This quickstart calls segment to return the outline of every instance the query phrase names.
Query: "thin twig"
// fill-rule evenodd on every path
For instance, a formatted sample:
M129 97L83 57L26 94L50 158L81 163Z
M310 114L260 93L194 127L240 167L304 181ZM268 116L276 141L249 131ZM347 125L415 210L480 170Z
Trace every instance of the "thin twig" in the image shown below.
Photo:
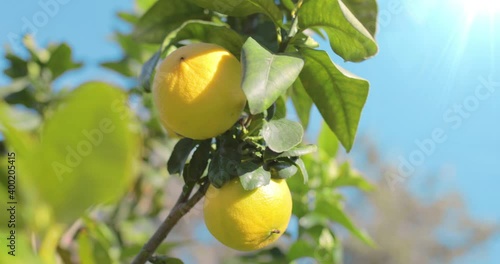
M197 202L201 200L205 194L209 186L208 176L200 186L196 193L190 198L186 200L186 193L188 192L182 192L177 202L167 217L162 223L157 230L149 240L143 247L139 253L131 263L134 264L144 264L153 254L158 247L167 236L172 229L183 216L191 209L195 206ZM189 197L188 193L187 197Z

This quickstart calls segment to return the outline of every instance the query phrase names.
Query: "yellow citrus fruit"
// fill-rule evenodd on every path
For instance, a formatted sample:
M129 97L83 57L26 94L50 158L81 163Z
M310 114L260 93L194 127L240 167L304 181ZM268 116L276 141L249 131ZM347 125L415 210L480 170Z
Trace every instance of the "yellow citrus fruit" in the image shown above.
M287 227L291 216L292 208L292 200L289 188L285 180L281 179L272 179L269 184L250 191L244 190L238 178L224 184L220 190L211 185L207 191L204 206L204 217L207 228L215 238L225 245L231 248L242 251L248 251L260 249L276 241L285 231Z
M181 47L170 54L159 64L153 83L153 91L154 101L159 113L160 121L168 131L172 131L181 136L197 139L205 139L217 136L232 127L239 117L246 103L246 98L241 87L242 72L240 62L228 51L217 45L205 43L197 43Z

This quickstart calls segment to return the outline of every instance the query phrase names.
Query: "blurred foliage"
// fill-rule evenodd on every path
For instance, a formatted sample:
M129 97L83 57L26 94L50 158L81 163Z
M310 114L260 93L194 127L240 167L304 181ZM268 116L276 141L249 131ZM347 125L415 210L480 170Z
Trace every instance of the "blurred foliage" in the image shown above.
M0 90L0 126L3 136L0 141L1 159L10 151L18 153L19 178L15 198L24 205L18 212L17 243L18 256L11 259L0 253L0 263L129 263L173 206L177 195L182 191L182 179L191 189L206 171L213 182L223 181L228 175L207 172L231 161L235 155L221 153L207 165L210 142L170 139L159 124L148 88L157 63L177 47L186 43L199 41L215 43L244 58L247 66L244 84L258 92L249 98L249 112L253 113L246 132L251 137L262 137L268 145L264 148L250 144L245 155L259 154L258 159L266 177L287 178L293 195L293 220L286 234L275 247L248 254L237 254L214 242L202 225L201 208L196 206L176 227L173 234L156 252L156 263L182 263L175 256L196 263L358 263L409 263L415 259L393 257L402 244L400 236L387 241L385 234L392 232L391 226L401 222L397 210L387 211L385 200L378 202L380 191L371 194L377 221L365 221L365 217L351 217L345 211L358 212L366 207L345 209L351 197L344 194L340 188L349 187L368 192L376 188L347 162L341 162L338 156L340 144L349 152L353 144L361 111L368 93L368 82L347 72L332 62L326 52L315 50L318 46L313 37L328 36L332 50L346 60L361 61L377 53L375 40L377 9L375 0L351 1L304 0L260 1L137 0L135 12L118 12L117 17L132 27L132 32L115 32L114 37L124 55L116 61L102 62L100 66L134 82L130 87L117 87L103 82L90 82L74 87L55 87L54 83L84 65L73 60L71 47L62 42L41 49L29 35L24 40L27 57L7 51L5 57L10 65L4 72L12 81ZM317 141L318 147L300 144L313 104L317 106L325 121ZM409 193L404 193L408 199L393 199L399 202L408 200L415 206L399 205L408 212L408 219L415 228L400 232L422 237L430 231L424 228L427 222L412 223L410 213L419 202ZM483 241L492 233L487 229L463 247L461 253ZM408 256L426 256L437 249L413 244L407 248L421 248ZM295 107L301 124L284 119L290 105ZM250 189L266 182L253 180L255 175L243 171ZM7 187L5 171L0 170L0 189L4 194ZM426 263L447 258L437 254L418 262ZM345 229L363 245L340 236ZM235 148L232 136L218 142ZM423 215L432 215L437 209L431 206ZM0 226L1 237L7 237L5 226ZM478 224L470 222L467 227L476 230ZM263 126L267 132L261 135L257 129ZM164 177L170 173L183 177ZM386 200L394 198L384 191ZM304 19L293 20L298 15ZM268 75L260 74L267 69Z

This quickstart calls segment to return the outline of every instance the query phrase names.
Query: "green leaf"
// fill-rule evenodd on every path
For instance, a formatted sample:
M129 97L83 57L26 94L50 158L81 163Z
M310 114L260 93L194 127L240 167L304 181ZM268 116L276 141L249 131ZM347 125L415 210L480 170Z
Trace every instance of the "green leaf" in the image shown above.
M188 158L193 149L195 148L198 142L192 139L188 138L181 138L176 144L167 163L167 169L170 174L174 174L179 173L180 175Z
M295 9L295 3L291 0L282 0L281 2L286 9L291 12L292 11Z
M0 87L0 98L4 98L12 94L18 93L19 92L27 88L30 83L29 78L18 78L12 81L6 86L4 86Z
M327 124L323 123L322 126L321 130L318 137L318 143L319 149L323 151L331 158L335 158L337 154L339 146L338 139L328 126Z
M291 39L289 44L288 47L300 47L304 48L304 47L308 48L312 48L314 49L319 47L319 43L312 37L307 35L302 32L299 32ZM317 34L321 35L321 31Z
M378 6L376 0L341 0L370 33L374 37L377 29L377 24Z
M137 6L140 10L147 10L158 0L137 0L135 2Z
M341 0L305 0L298 12L299 22L299 27L303 30L310 28L320 28L325 31L329 38L330 44L334 52L341 56L344 60L357 62L362 61L376 54L378 50L377 44L370 34L342 2Z
M294 163L291 159L287 159L285 160L280 160L272 162L268 165L270 174L271 173L272 178L282 179L286 179L291 177L295 175L296 174L298 170Z
M127 56L129 58L142 62L148 58L144 58L142 45L143 46L145 46L145 44L139 44L131 35L118 32L117 31L113 37ZM154 49L157 49L157 46L155 45ZM153 44L147 44L148 46Z
M208 160L210 156L211 146L211 139L205 140L200 143L198 147L194 152L192 157L189 163L188 172L188 177L183 179L185 182L190 184L195 183L200 179L208 164Z
M307 183L309 176L308 178L308 173L305 165L302 159L301 160L300 158L295 161L295 164L298 168L302 176L304 184Z
M220 188L227 182L231 179L231 175L236 173L236 168L239 163L231 159L226 158L225 156L221 155L219 151L216 151L213 156L208 169L208 176L209 180L216 188Z
M334 179L332 183L332 187L352 186L360 189L364 191L372 191L375 187L370 183L360 174L352 169L349 163L345 162L340 166L338 174Z
M285 157L297 157L309 154L317 151L317 146L315 145L309 144L311 145L299 146L295 147L287 151L286 151L279 153L275 152L268 148L267 147L264 153L264 159L265 161L272 160Z
M155 53L154 53L152 57L143 65L141 73L139 78L141 86L144 90L144 91L149 92L151 91L151 87L154 76L155 70L156 70L156 66L160 58L161 52L159 51Z
M39 146L32 146L33 158L29 163L32 171L25 174L25 185L27 189L32 190L38 202L45 202L52 210L56 219L60 222L71 223L84 214L87 209L97 204L114 202L124 194L136 177L136 165L139 160L140 146L139 128L132 113L128 107L126 94L121 90L108 84L97 82L92 82L84 84L71 92L60 106L45 122L41 132L41 141Z
M287 258L289 261L305 257L314 257L315 248L312 246L307 242L303 240L298 240L290 246L290 247L287 254Z
M274 55L261 46L253 38L248 38L242 49L241 60L243 67L243 74L242 87L246 95L251 114L255 114L263 112L271 106L292 84L296 79L302 68L304 63L302 59L287 55Z
M341 207L341 204L337 201L333 199L329 198L329 196L325 197L323 194L320 198L319 196L315 211L316 212L329 217L329 219L344 226L348 230L355 236L362 241L368 245L374 247L375 243L367 233L357 228Z
M129 59L125 58L118 61L106 62L101 64L102 67L109 69L122 75L126 77L134 77L135 75L130 68L128 64L128 60Z
M21 104L22 105L26 106L27 108L31 108L39 103L35 95L35 89L32 84L31 84L26 87L16 92L11 93L4 98L7 103L11 105Z
M276 119L281 119L285 118L287 113L286 104L286 98L285 96L281 96L275 101L276 109L276 110L272 118L273 119L278 120Z
M225 48L237 57L240 57L240 52L244 42L242 37L235 31L225 25L217 23L198 20L190 20L183 24L179 28L168 35L165 39L163 45L165 48L169 44L173 44L183 40L197 40L203 42L216 44Z
M281 119L277 120L272 120L264 124L261 132L263 137L267 144L270 149L276 152L283 152L291 149L299 144L302 140L304 131L302 127L299 123L285 119Z
M50 58L47 63L47 67L51 70L52 74L52 79L54 80L67 71L79 68L82 66L82 63L77 63L72 60L72 53L71 48L66 43L61 44L51 53Z
M246 173L240 176L239 177L241 183L244 189L248 191L269 184L271 178L271 174L260 166L258 168L252 171Z
M262 13L267 15L275 24L280 25L282 24L282 17L281 12L274 2L273 0L215 0L217 1L209 0L188 0L204 8L212 10L220 13L225 14L232 16L246 16L257 13Z
M191 19L201 19L207 16L203 13L203 9L192 4L185 0L159 0L152 6L148 10L139 20L131 35L140 42L157 43L161 43L166 35L177 28L185 22Z
M9 61L10 65L10 67L4 70L5 75L9 76L13 79L27 76L28 73L27 62L18 56L10 52L9 52L5 55L5 59Z
M299 77L293 84L290 90L290 96L298 116L303 126L307 128L309 123L310 113L313 104L312 100L307 93Z
M78 254L79 258L82 263L95 264L96 262L94 258L93 251L93 243L91 238L86 230L83 230L78 233L77 239L78 245Z
M136 13L122 12L116 12L117 16L123 21L131 24L135 24L138 22L139 18ZM157 0L152 0L155 1Z
M336 135L344 147L348 152L352 148L362 110L368 95L369 82L355 76L333 63L326 52L308 49L299 50L305 59L305 65L303 70L299 76L307 92L316 105L324 120Z

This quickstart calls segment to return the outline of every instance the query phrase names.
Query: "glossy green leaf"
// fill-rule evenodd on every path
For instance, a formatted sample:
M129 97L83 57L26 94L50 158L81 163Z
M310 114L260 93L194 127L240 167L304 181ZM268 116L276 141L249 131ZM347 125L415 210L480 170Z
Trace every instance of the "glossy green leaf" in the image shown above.
M282 17L281 13L279 9L276 5L273 0L215 0L217 1L209 0L188 0L204 8L208 9L232 16L246 16L257 13L261 13L265 14L275 23L279 25L282 23Z
M268 121L269 121L274 118L275 115L277 110L277 105L278 104L274 103L264 112L265 116L265 120Z
M293 176L297 173L298 169L292 160L288 159L289 160L281 160L273 162L272 162L268 165L269 167L269 172L271 173L271 177L273 178L280 179L285 179L289 178Z
M303 33L304 32L299 32L291 39L289 45L289 50L290 48L290 47L309 48L317 48L319 47L319 43L312 37Z
M318 143L319 149L323 151L331 158L335 158L337 154L339 147L338 139L325 122L324 124L323 122L318 138Z
M276 105L276 110L274 115L272 119L278 120L276 119L281 119L285 118L287 114L286 103L286 97L284 96L279 96L275 103Z
M271 174L260 166L258 168L252 171L246 173L240 176L239 177L240 181L242 185L245 190L252 190L259 187L269 184L271 178Z
M295 8L296 7L294 2L291 0L282 0L281 2L285 8L289 11L293 11Z
M208 176L210 183L214 185L216 188L220 188L227 182L231 179L231 174L236 174L236 168L239 164L237 162L226 157L220 154L220 152L216 151L209 165L208 172Z
M303 182L304 184L308 182L309 176L308 177L308 172L304 163L302 159L301 160L300 158L295 161L295 164L299 170L303 179Z
M298 145L302 140L304 131L302 127L299 123L285 119L281 119L277 120L272 120L264 124L261 132L263 137L267 144L270 149L276 152L281 152L289 150Z
M152 57L143 65L139 79L141 86L144 90L144 91L149 92L152 90L152 85L156 67L161 55L161 51L157 51L159 52L154 53Z
M326 52L308 49L299 50L305 59L305 65L303 70L299 76L307 92L314 102L325 121L335 134L347 151L351 149L353 144L362 110L368 95L369 82L355 76L333 63Z
M311 145L299 146L295 147L287 151L282 152L278 153L271 150L272 149L266 148L266 149L264 153L264 160L271 160L286 157L297 157L305 155L316 152L317 150L317 146L315 145L309 144Z
M65 100L45 122L41 134L41 143L38 148L33 146L33 151L36 158L29 163L33 170L31 174L25 175L26 189L29 184L37 198L51 207L58 221L69 223L77 219L90 207L102 203L114 202L122 196L135 178L136 174L135 170L139 156L139 129L129 108L126 103L126 94L121 90L108 84L97 82L91 82L83 85L71 92Z
M377 30L377 24L378 6L376 0L341 0L370 33L374 37Z
M52 80L57 78L67 71L80 68L82 65L82 63L78 63L73 61L71 47L64 43L61 44L51 53L50 58L47 63L47 67L51 70L52 74Z
M165 39L163 45L165 48L169 44L173 44L183 40L197 40L201 42L217 44L228 50L237 57L239 57L244 42L242 37L235 31L223 24L199 20L190 20L183 24L179 28L168 35Z
M196 150L195 150L189 163L187 178L184 178L185 183L191 183L189 184L195 183L202 177L205 170L208 164L208 160L210 156L211 146L211 139L205 140L201 142Z
M185 22L191 19L201 19L206 16L203 11L203 9L185 0L159 0L152 6L148 10L140 19L136 25L132 34L135 39L141 42L156 43L161 43L166 35L177 28Z
M375 187L363 177L360 173L353 170L348 162L344 162L339 168L338 175L334 179L332 183L332 187L352 186L364 191L372 191Z
M290 90L290 95L297 114L303 126L307 129L309 122L310 114L313 104L312 100L307 93L303 86L302 82L299 77L293 84Z
M196 146L198 142L192 139L188 138L181 138L176 144L167 163L167 169L170 174L177 174L175 173L181 174L185 164L189 156L192 151Z
M309 28L320 28L327 34L333 51L347 61L352 61L357 62L362 61L376 54L378 50L377 44L370 34L342 2L341 0L305 0L298 12L299 20L299 27L303 30Z
M242 49L241 60L243 67L243 74L242 87L246 95L251 114L257 114L263 112L271 106L292 84L297 78L304 64L303 60L299 58L287 55L274 55L261 46L253 38L248 38Z

